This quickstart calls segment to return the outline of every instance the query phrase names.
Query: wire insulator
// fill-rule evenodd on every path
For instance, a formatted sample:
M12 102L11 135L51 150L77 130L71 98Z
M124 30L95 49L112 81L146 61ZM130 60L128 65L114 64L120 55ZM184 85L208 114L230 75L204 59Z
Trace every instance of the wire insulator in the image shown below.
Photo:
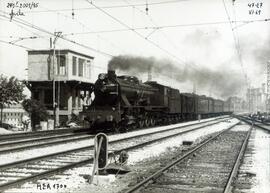
M146 6L145 11L146 9L146 14L148 15L149 8L148 7L148 2L146 0Z
M73 10L72 13L72 19L74 19L75 14Z
M74 0L72 0L72 18L73 20L75 15L74 10Z

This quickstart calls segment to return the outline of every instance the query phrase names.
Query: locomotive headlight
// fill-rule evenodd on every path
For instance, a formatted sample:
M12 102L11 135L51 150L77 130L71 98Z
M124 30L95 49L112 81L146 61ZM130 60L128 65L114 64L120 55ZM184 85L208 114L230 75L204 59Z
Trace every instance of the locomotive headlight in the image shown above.
M107 115L106 117L106 121L111 121L109 122L113 121L113 116L111 115Z
M106 75L107 74L102 73L98 75L98 79L103 80L105 79Z

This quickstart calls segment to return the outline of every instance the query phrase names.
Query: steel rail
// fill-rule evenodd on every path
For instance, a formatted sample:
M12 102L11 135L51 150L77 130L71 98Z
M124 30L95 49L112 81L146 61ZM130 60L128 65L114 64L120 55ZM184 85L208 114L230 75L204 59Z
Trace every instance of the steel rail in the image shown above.
M50 154L45 155L27 159L17 161L5 164L0 165L0 170L16 166L21 165L26 163L30 163L36 161L42 160L46 158L50 158L56 156L65 154L72 153L79 151L82 151L93 148L95 146L93 145L88 145L90 146L86 146L69 150L67 150ZM141 134L133 136L130 136L126 138L123 138L115 140L108 142L111 144L126 140L128 139L129 140L139 137L147 136L148 135L159 133L168 131L169 130L165 130L161 131L157 131L152 133ZM217 122L216 122L191 129L184 132L185 131L179 131L178 135L179 134L180 134L198 129L216 124L217 124L224 120L222 120ZM170 130L183 128L181 127L171 128ZM186 127L190 126L194 126L192 125L186 125ZM168 135L167 138L169 137ZM205 121L204 123L206 123ZM197 124L199 124L198 122Z
M82 165L84 165L93 161L93 157L91 157L91 158L77 162L73 163L47 171L32 175L33 176L24 177L20 179L5 183L0 185L0 190L3 190L13 186L21 184L30 180L32 180L42 176L46 176L50 175L76 167ZM128 147L117 150L116 150L109 152L109 156L117 155L118 154L123 151L130 151L130 150L142 147L158 141L162 140L178 135L192 131L198 129L212 125L221 122L221 121L218 122L209 124L194 128L190 130L182 131L181 133L181 131L175 134L162 137L149 141L148 141ZM16 166L19 165L26 164L46 158L50 158L47 156L41 156L38 158L30 159L26 160L27 162L23 160L18 162L14 164L13 163L0 166L0 170L2 169L6 169L16 165ZM110 143L115 143L117 142L127 140L125 139L119 139L112 142ZM59 156L61 154L57 153L52 154L55 156ZM73 150L69 150L69 152L76 152ZM65 155L65 152L60 153ZM134 137L130 137L129 139L132 138L136 138Z
M86 132L86 133L90 132L89 129L89 128L82 127L80 128L70 128L64 129L50 130L46 130L30 132L23 132L8 134L1 134L0 137L0 141L3 140L12 139L21 138L25 138L37 136L43 136L56 134L61 133L70 133L75 132L73 133L80 132ZM211 121L221 119L229 116L223 115L225 116L218 117L212 120L208 120ZM208 121L203 121L206 122Z
M238 154L237 158L231 171L228 179L225 186L223 193L231 193L232 187L233 189L232 184L234 180L237 175L238 170L242 159L244 155L244 153L246 149L248 142L249 139L252 131L253 126L251 126L247 134L245 139L242 144L241 148Z
M261 120L255 119L254 120L254 121L260 123L264 125L270 126L270 124L266 122L262 122Z
M270 126L270 124L266 122L262 122L261 120L254 118L253 120L256 122L260 123L264 125ZM252 121L252 118L248 117L249 116L240 115L240 116L249 120ZM239 115L238 114L238 116L239 116Z
M23 132L8 134L1 134L0 136L0 140L5 139L3 140L9 139L20 138L24 137L41 136L51 135L61 133L69 133L76 132L74 133L81 131L86 130L87 133L87 128L67 128L69 129L64 129L50 130L46 130L30 132Z
M269 125L265 123L264 123L261 121L255 118L253 119L247 116L240 115L242 116L240 117L244 117L243 118L248 120L251 121L252 121L266 125ZM238 116L239 116L239 115L238 114Z
M38 147L46 146L59 144L69 142L75 141L82 140L89 138L91 138L94 136L82 136L84 137L73 139L69 139L61 140L50 142L40 144L35 144L29 145L18 147L3 149L1 150L0 148L0 154L1 154L13 151L25 150L33 148ZM169 129L160 131L152 132L154 135L154 133L158 133L163 131L163 132L172 130L189 126L191 126L206 123L216 121L222 118L217 118L217 119L202 122L198 122L187 125L180 126L176 126ZM1 149L1 145L0 143L0 147ZM224 119L226 119L227 118L223 118ZM141 134L144 135L146 134Z
M263 124L264 125L270 126L270 124L266 122L262 122L262 121L255 118L253 119L245 115L233 115L236 117L241 117L250 121L252 121Z
M55 141L42 143L26 145L27 146L15 147L13 148L0 149L0 154L13 152L15 151L31 149L37 147L47 146L51 145L55 145L63 143L76 141L88 139L88 138L90 139L94 137L95 136L81 136L83 137L76 138L66 139L62 139ZM1 144L0 147L1 148Z
M1 142L0 140L0 149L1 147L1 146L12 145L16 145L16 144L32 142L43 141L52 139L73 137L82 135L86 135L88 133L69 133L65 134L62 134L61 136L61 134L54 136L47 137L49 136L42 137L41 135L41 137L37 137L30 139L24 139L16 141L8 141L8 140L4 142Z
M220 132L216 135L205 141L193 149L189 151L182 156L166 166L157 171L153 174L137 184L125 192L126 193L130 193L135 191L141 188L145 185L149 183L150 183L160 176L160 175L173 166L184 160L186 158L193 154L196 151L200 149L210 142L212 141L225 132L236 126L236 125L240 123L238 122L235 124L234 124L228 128Z
M253 126L260 128L269 132L270 132L270 129L262 126L263 125L259 125L257 124L253 121L249 119L249 121L247 118L240 116L233 116L236 118L247 123L251 125L255 125Z

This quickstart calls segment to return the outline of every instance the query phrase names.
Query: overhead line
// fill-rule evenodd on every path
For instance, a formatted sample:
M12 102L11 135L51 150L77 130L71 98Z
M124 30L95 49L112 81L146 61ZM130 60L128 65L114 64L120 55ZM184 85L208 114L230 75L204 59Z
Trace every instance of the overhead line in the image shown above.
M246 82L246 84L248 84L247 77L246 72L245 74L243 63L241 54L239 48L239 40L238 43L234 32L234 31L230 17L225 3L225 0L222 0L225 11L228 18L228 20L230 24L233 36L235 47L238 57L241 67L244 77L244 78Z
M5 40L0 40L0 42L11 45L19 47L26 49L31 49L31 48L21 45L11 42L3 41Z
M16 46L30 50L36 50L22 45L20 45L12 42L8 42L6 41L0 40L0 42L11 45ZM90 65L93 67L98 68L105 70L106 70L106 69L99 66L94 65ZM50 33L52 33L45 30L42 30L41 28L39 29L43 31L41 32ZM28 25L24 24L22 24L27 26L30 27ZM109 55L112 57L113 57L113 55ZM4 15L0 15L0 16L4 16L5 17ZM27 23L29 22L24 21ZM35 27L34 29L36 29ZM19 36L18 38L20 38Z
M133 8L137 10L142 14L147 16L147 17L150 21L156 28L151 31L147 36L148 39L153 33L155 33L157 31L161 32L161 33L174 48L178 49L178 48L167 36L162 30L158 30L162 28L160 28L156 27L158 26L156 22L154 20L150 15L147 11L147 13L143 11L137 7L134 6ZM123 0L126 2L129 4L131 3L127 0ZM148 7L148 1L147 3L147 9Z
M186 64L185 63L182 59L181 59L176 56L160 46L154 42L146 38L141 34L137 32L137 31L133 29L129 26L117 18L113 16L107 12L105 11L101 8L97 6L92 2L91 2L88 0L86 0L88 3L95 7L103 13L119 23L120 24L127 28L131 30L136 34L143 39L147 41L164 52L171 56L179 61L181 61L180 63Z
M231 23L228 21L220 21L218 22L213 22L199 23L185 24L167 25L152 26L140 27L131 28L131 27L127 29L128 28L115 29L109 30L91 31L85 32L71 33L63 34L67 36L70 35L79 35L95 33L105 33L122 32L126 31L143 30L150 30L161 29L170 28L185 27L198 26L209 25L226 24ZM241 23L246 24L256 22L265 22L270 21L270 18L266 18L268 19L249 20L241 20L231 21L232 24L233 23Z
M110 54L96 49L89 46L87 46L81 43L79 43L75 41L62 36L58 37L64 40L80 46L90 50L104 55L105 56L113 57L114 56ZM54 36L54 33L51 32L34 25L28 22L21 19L18 19L14 18L11 20L21 24L37 30L51 35ZM1 16L3 17L8 18L8 17L4 15L0 15ZM0 10L2 13L3 11Z
M103 13L111 18L120 24L127 28L131 30L137 35L150 43L161 50L177 60L179 64L180 63L183 63L181 64L187 65L187 63L178 57L171 53L167 50L163 48L159 45L153 41L150 40L146 38L141 34L117 18L107 12L101 8L97 6L92 2L91 2L88 0L86 0L88 3L95 7ZM188 64L189 66L190 67L197 71L200 71L195 67L199 67L196 65Z
M89 7L87 8L83 8L67 9L57 9L53 10L33 11L27 11L24 13L35 13L52 12L56 12L63 11L61 12L76 10L81 10L79 11L86 10L94 10L98 8L93 7ZM118 5L104 6L100 6L100 8L105 9L123 8L132 7L138 7L145 6L145 3L139 3L141 4L122 5ZM168 0L170 1L166 1L156 2L148 3L148 5L159 5L166 4L179 3L188 0Z
M90 30L91 30L88 26L83 23L75 17L73 15L72 17L68 15L64 14L60 12L58 12L56 13L63 16L63 17L71 19L71 21L75 21L80 25L89 29ZM121 50L122 51L123 51L122 48L117 47L114 43L110 42L109 40L105 38L100 36L101 35L96 35L97 37L98 38L104 41L109 44L113 47ZM45 7L43 7L44 9L49 10L51 10ZM62 36L64 35L65 36L63 33ZM73 10L74 12L74 9Z

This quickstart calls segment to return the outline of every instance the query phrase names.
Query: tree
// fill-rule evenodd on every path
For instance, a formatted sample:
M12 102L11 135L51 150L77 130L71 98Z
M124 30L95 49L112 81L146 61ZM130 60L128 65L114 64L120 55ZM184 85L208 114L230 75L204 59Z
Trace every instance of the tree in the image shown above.
M33 99L25 99L22 103L22 105L25 111L30 115L31 121L32 130L35 130L35 127L33 127L41 121L47 121L49 116L49 115L45 106L37 100Z
M2 119L3 109L5 105L9 105L16 104L23 100L25 97L25 95L23 93L24 88L24 84L18 80L18 79L13 76L9 78L6 77L1 74L0 77L0 107L1 109L0 122L2 126Z

